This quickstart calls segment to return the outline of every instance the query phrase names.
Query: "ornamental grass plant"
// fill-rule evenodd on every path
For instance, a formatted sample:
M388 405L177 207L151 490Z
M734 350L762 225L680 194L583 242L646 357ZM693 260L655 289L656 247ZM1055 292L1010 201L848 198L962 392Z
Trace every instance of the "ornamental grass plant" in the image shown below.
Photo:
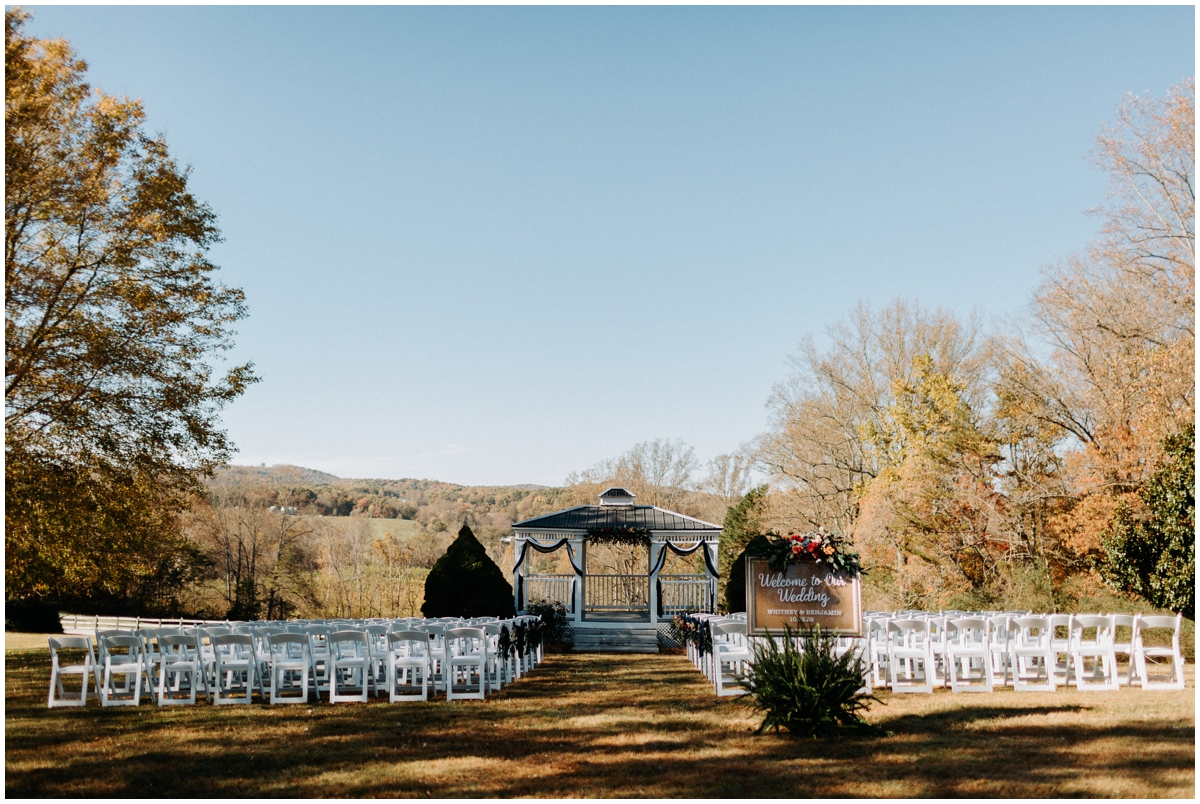
M878 698L862 691L865 668L863 661L851 651L838 655L836 635L819 627L795 631L785 625L781 649L778 639L771 637L755 645L755 659L744 682L755 708L766 714L756 733L769 729L777 732L781 726L796 736L833 738L844 732L867 734L883 734L882 730L863 719L862 715Z

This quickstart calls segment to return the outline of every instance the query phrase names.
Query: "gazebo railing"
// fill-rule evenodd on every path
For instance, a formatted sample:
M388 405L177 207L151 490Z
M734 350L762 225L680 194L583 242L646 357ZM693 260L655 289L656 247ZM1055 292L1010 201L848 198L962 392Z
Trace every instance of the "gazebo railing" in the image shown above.
M708 611L710 584L706 575L658 575L662 593L660 608L660 614L666 615L674 613Z
M533 575L523 578L524 596L524 606L530 605L541 602L556 602L565 606L569 611L572 607L573 574L561 574L557 575Z
M649 575L599 575L587 574L585 578L584 609L618 610L649 609Z

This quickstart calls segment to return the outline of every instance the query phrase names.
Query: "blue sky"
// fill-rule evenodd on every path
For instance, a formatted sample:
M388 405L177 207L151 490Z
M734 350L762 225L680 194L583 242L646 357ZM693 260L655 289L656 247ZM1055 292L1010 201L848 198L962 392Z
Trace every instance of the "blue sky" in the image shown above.
M223 415L241 463L295 463L349 477L427 477L469 484L561 483L565 476L649 438L683 438L703 460L734 449L766 428L766 400L803 335L820 333L862 299L878 307L898 296L990 317L1020 316L1044 266L1085 245L1098 223L1084 212L1103 200L1105 179L1085 157L1125 92L1158 94L1195 71L1194 11L1192 7L1006 8L681 8L97 7L33 6L32 35L68 38L88 64L93 85L145 101L150 128L165 134L177 159L193 167L193 190L218 212L225 241L212 252L225 282L245 289L250 307L233 360L254 360L263 379Z

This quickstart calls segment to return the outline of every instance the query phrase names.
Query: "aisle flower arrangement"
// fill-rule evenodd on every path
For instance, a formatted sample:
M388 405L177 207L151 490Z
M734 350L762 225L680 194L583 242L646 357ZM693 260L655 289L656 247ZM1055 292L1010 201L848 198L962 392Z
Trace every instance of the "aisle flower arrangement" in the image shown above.
M701 655L705 655L712 650L711 635L705 621L692 615L684 614L674 616L672 620L672 626L686 644L692 645Z

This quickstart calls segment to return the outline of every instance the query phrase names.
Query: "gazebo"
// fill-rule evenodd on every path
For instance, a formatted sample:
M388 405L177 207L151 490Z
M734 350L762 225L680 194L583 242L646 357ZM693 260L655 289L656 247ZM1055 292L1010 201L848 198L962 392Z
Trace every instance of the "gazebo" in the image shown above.
M514 524L513 586L517 611L525 611L528 605L540 601L562 602L577 625L586 621L654 624L678 611L715 611L717 596L717 552L721 526L654 506L634 504L634 494L616 486L601 493L599 505L578 506ZM647 573L618 575L588 573L587 549L588 541L648 546ZM530 550L547 553L566 548L573 573L562 575L530 574ZM661 574L669 551L681 557L701 552L705 569L704 574L671 575Z

